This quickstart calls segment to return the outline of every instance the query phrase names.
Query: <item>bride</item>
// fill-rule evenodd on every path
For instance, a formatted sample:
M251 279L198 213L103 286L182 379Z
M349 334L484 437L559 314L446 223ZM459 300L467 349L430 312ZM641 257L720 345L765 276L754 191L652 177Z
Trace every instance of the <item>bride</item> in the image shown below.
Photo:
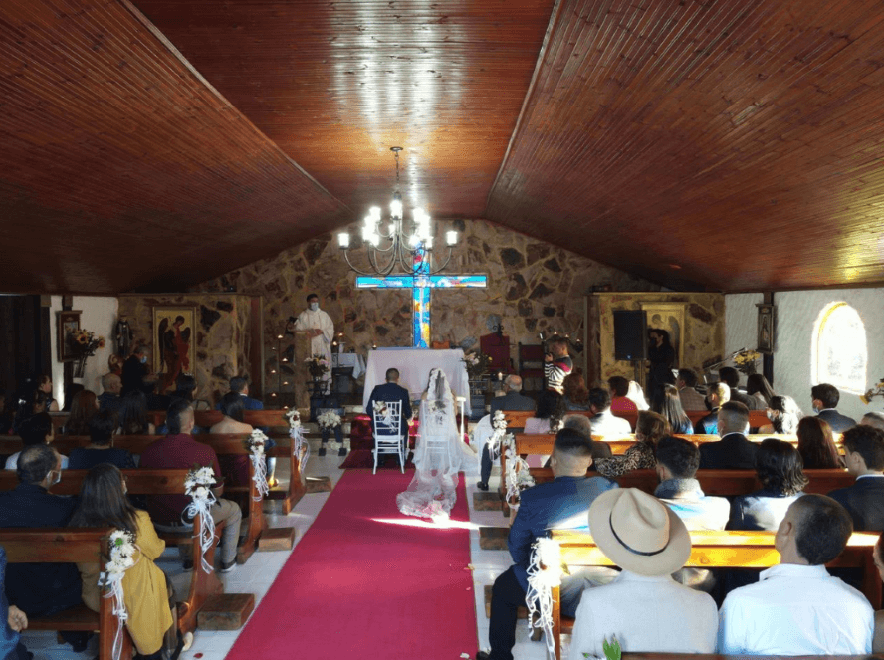
M435 368L430 371L428 387L421 397L419 417L420 423L418 437L413 460L416 470L415 476L406 491L397 495L397 508L405 515L427 518L448 518L456 501L456 490L460 471L475 472L476 454L462 440L456 426L456 413L454 397L445 374L441 369Z

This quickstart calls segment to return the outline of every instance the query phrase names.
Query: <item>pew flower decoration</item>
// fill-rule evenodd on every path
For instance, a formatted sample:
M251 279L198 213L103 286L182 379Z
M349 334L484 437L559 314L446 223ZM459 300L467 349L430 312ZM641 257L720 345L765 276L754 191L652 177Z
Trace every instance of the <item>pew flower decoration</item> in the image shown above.
M505 446L509 446L510 442L514 442L514 438L512 434L507 434L507 421L503 411L498 410L494 414L492 421L493 432L487 442L490 459L493 461L499 458Z
M528 569L528 588L526 596L529 612L529 625L534 628L541 627L545 633L545 638L551 656L555 656L555 644L553 634L553 588L561 583L562 576L567 572L561 561L561 553L559 544L555 540L544 538L539 538L534 542L530 563Z
M509 433L505 438L506 466L506 481L507 491L506 498L507 502L512 509L517 509L520 503L520 492L535 485L535 481L530 472L528 463L516 451L515 437Z
M332 410L328 410L317 416L317 422L321 428L328 429L333 429L336 427L341 425L341 418L337 413Z
M373 410L375 414L381 418L385 426L392 426L392 413L386 401L373 401Z
M859 397L864 404L869 405L873 398L879 396L884 397L884 379L881 379L874 387L867 390L864 394Z
M108 560L105 564L105 570L99 575L99 585L106 587L105 597L113 599L112 611L117 620L117 629L115 633L112 650L112 660L119 660L122 648L123 632L123 626L128 617L128 613L125 607L122 581L125 571L136 563L135 554L137 550L134 533L123 530L116 530L110 534L108 541Z
M756 373L756 361L762 356L758 351L746 349L739 352L734 355L733 360L736 368L740 371L748 375Z
M269 495L270 489L267 477L267 464L265 458L265 451L268 438L260 429L255 429L245 441L246 447L250 453L250 459L252 463L254 471L254 480L258 494L253 498L257 503L265 497Z
M284 414L289 424L289 433L292 440L292 452L299 462L300 468L300 472L303 474L310 455L310 448L308 443L303 434L303 430L300 419L300 414L297 409L291 408Z
M329 364L327 359L322 354L313 354L312 356L305 359L311 376L315 379L319 379L326 373L329 371Z
M215 531L215 525L209 509L217 501L211 489L216 484L213 467L195 467L188 472L185 481L185 494L191 497L192 501L184 510L181 518L192 521L197 515L201 515L201 523L199 539L201 566L206 573L212 573L213 567L205 560L205 555L212 547Z

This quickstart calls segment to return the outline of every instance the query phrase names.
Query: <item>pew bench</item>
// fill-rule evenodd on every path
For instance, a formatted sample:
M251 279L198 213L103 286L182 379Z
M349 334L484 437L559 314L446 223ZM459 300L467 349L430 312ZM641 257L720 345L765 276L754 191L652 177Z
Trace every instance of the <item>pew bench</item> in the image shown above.
M692 552L685 566L704 568L729 567L735 568L740 567L764 569L776 565L779 561L779 555L775 547L775 533L738 531L718 532L699 532L691 531ZM828 563L827 567L861 568L863 572L862 591L876 609L881 606L882 584L873 560L873 550L879 534L868 532L855 532L850 538L847 546L840 556ZM560 531L553 530L549 535L560 544L562 562L571 566L614 566L613 562L600 551L589 534L584 532ZM553 590L553 628L556 660L561 658L560 634L573 631L574 619L561 616L559 590L556 586Z
M534 411L503 411L507 420L508 426L523 429L527 419L534 416ZM751 428L759 428L771 424L765 410L749 410L749 423ZM634 431L638 416L638 411L614 411L613 415L627 420ZM696 425L699 420L708 415L709 411L685 411L692 423ZM567 415L574 414L592 417L593 413L586 411L566 411Z
M27 528L0 528L0 546L5 548L9 563L86 562L105 561L108 538L113 529ZM28 630L84 631L97 631L99 638L99 657L111 658L114 638L118 622L112 611L112 600L101 597L100 602L100 612L95 612L82 604L50 616L40 617L28 617ZM133 645L128 632L124 630L120 660L130 660L133 655Z

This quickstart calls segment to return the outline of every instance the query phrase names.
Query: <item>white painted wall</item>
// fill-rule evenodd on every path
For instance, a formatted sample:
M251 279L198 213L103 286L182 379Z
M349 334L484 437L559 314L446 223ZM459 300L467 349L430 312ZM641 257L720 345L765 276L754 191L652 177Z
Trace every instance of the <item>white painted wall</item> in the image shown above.
M811 356L813 335L820 312L832 302L844 302L856 309L862 319L866 329L868 352L867 388L884 377L884 288L784 292L775 294L776 314L776 327L774 359L775 391L793 397L806 414L810 413L811 368ZM732 352L743 347L755 348L757 341L757 310L754 304L762 302L762 294L737 294L726 296L726 352ZM884 401L876 398L868 407L860 401L858 395L842 392L839 411L858 420L865 412L884 409Z
M73 296L73 309L82 311L80 327L104 336L106 340L105 348L97 350L95 355L87 359L84 377L73 380L98 394L102 394L101 377L108 371L107 361L114 347L113 340L113 331L117 318L118 302L116 298L108 297ZM54 394L60 406L64 407L64 394L63 390L64 374L63 363L58 360L56 312L62 311L62 296L52 296L50 309L52 366L52 374Z

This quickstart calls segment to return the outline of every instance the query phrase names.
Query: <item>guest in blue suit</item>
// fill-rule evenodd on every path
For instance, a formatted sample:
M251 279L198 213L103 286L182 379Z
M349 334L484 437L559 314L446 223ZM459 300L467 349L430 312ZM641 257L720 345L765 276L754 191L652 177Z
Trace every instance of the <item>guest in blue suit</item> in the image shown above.
M409 394L408 390L398 384L398 380L400 375L398 369L390 368L385 373L385 383L375 386L370 395L366 412L371 421L372 428L374 432L373 406L376 401L393 402L397 401L401 403L400 433L407 436L409 426L413 416Z
M243 406L245 410L264 410L264 404L259 400L249 397L249 385L248 378L244 376L237 376L230 379L229 386L231 392L235 392L241 395ZM216 405L216 409L220 410L221 405L220 402Z
M7 660L29 660L33 657L20 641L20 632L27 628L27 615L14 605L10 605L7 600L4 589L7 560L4 548L0 547L0 612L6 620L2 621L4 629L0 635L0 658Z
M493 588L489 636L491 645L491 654L481 651L477 655L476 660L512 660L518 608L526 605L527 574L533 543L552 529L586 529L588 508L601 493L617 488L617 484L602 477L586 477L586 471L592 463L592 439L573 429L563 429L557 432L551 466L556 479L552 482L541 484L522 492L520 506L509 535L509 550L515 564L497 578ZM561 590L561 609L564 616L574 616L583 589L587 584L587 576L574 574L564 577Z

